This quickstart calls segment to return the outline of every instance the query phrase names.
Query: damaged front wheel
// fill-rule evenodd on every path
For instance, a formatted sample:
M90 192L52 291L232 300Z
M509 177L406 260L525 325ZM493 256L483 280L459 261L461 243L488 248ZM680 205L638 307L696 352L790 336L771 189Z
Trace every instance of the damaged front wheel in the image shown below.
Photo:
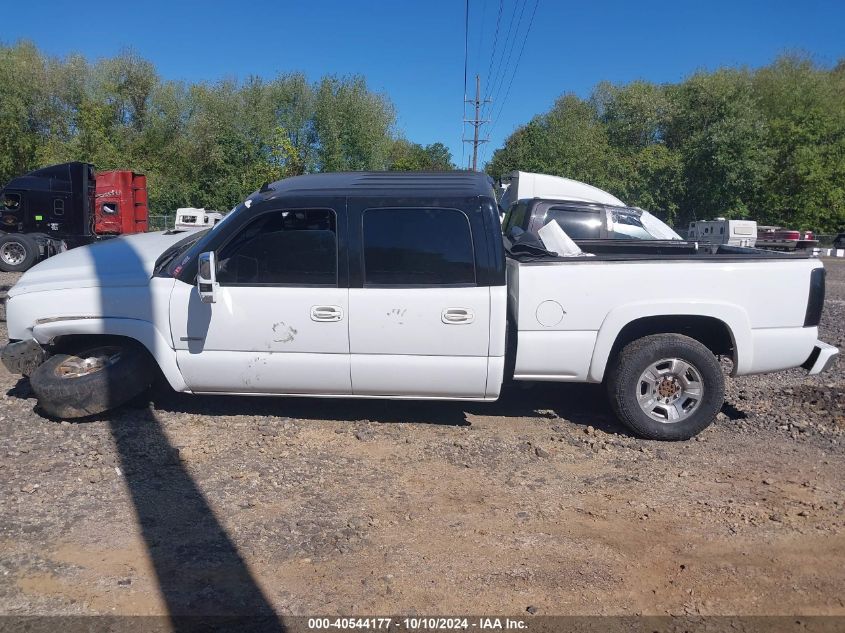
M154 374L151 360L146 350L140 344L124 339L86 348L74 353L63 353L54 355L34 370L30 377L31 386L43 411L49 415L59 418L77 418L98 414L121 405L142 393L150 386Z

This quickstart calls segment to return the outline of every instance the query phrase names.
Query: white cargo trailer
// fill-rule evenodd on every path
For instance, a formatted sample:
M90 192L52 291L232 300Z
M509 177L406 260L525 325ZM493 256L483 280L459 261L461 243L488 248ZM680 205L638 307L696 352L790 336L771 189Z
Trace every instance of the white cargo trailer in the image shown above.
M212 227L223 219L224 215L220 212L209 210L202 208L178 208L176 214L175 229L180 231L189 230L207 229Z
M714 220L690 222L687 239L705 243L729 245L733 246L754 247L757 239L757 222L748 220L733 220L722 218L718 218Z

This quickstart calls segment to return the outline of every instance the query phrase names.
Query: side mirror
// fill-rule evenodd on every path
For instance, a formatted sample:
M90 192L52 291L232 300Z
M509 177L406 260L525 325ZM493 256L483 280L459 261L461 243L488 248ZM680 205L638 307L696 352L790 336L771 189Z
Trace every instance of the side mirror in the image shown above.
M216 260L214 252L204 252L199 255L198 260L198 264L197 285L198 293L203 303L214 303L216 300L216 292L218 284L216 280Z

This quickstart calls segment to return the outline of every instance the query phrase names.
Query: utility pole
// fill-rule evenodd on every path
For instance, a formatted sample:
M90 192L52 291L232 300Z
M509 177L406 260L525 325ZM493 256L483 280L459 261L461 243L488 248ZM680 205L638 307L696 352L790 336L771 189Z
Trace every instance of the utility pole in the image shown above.
M475 115L473 119L464 119L464 123L470 123L474 128L473 139L461 139L466 143L472 143L473 147L472 158L472 171L477 171L477 157L479 144L489 142L485 139L479 139L479 127L489 121L480 119L480 109L482 105L491 102L487 99L481 100L480 89L480 77L476 74L476 85L475 98L466 100L466 103L470 103L474 105L475 111Z

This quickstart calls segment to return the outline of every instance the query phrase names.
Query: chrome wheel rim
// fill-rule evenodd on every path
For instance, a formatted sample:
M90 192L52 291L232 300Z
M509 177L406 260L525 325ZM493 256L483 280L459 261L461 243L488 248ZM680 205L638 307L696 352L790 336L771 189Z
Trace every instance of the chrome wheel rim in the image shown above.
M5 263L9 265L18 265L23 262L26 256L26 249L20 242L12 241L4 243L0 249L0 258Z
M115 364L121 357L121 348L114 346L105 346L87 350L66 359L55 368L55 372L58 377L64 379L77 378L95 373Z
M660 422L669 424L684 421L697 410L703 398L704 386L700 371L689 362L678 358L664 358L650 365L641 375L637 383L637 400L641 410L651 418Z

